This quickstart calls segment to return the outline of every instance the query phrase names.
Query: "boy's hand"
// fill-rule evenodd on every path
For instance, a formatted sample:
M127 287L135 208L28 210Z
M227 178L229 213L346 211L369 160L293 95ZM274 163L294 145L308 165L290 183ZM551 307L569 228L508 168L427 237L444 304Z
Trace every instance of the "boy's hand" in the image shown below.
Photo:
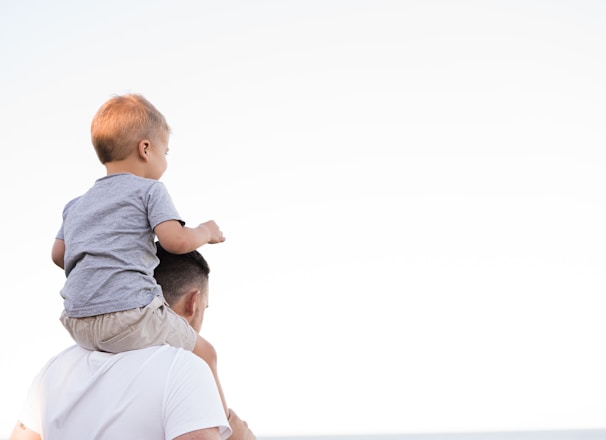
M211 244L215 244L220 243L225 241L225 238L215 221L211 220L206 222L199 225L199 227L203 227L207 230L209 234L209 238L208 243Z

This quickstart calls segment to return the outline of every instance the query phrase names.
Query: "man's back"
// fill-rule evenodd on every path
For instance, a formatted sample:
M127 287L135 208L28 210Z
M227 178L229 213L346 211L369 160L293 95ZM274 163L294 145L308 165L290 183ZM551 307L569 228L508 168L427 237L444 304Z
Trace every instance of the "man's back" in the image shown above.
M34 380L20 419L22 423L45 438L66 440L87 438L92 439L172 439L188 432L208 428L219 427L222 438L226 438L230 431L213 376L209 368L201 359L186 351L168 346L155 347L116 354L89 351L74 345L51 360Z

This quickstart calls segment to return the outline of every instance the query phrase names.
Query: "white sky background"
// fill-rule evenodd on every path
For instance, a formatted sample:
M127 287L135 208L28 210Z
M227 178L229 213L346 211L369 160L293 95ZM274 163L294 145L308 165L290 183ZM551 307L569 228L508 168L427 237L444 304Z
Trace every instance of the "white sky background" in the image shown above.
M211 265L211 298L203 332L219 352L219 369L228 404L247 420L257 435L606 428L605 292L606 288L606 135L606 5L599 1L334 1L4 1L0 2L1 215L4 318L0 322L3 355L0 360L0 436L9 435L30 381L48 358L72 343L58 321L63 274L50 261L50 249L65 202L86 190L103 172L89 141L89 126L96 109L114 93L142 92L163 112L173 130L166 183L182 216L192 224L215 218L228 238L224 244L200 248Z

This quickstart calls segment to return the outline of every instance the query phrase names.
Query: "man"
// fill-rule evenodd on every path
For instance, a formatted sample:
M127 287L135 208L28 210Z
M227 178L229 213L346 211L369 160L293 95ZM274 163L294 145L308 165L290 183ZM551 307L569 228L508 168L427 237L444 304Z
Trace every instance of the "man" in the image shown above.
M46 365L33 382L19 420L11 435L10 440L38 440L42 438L67 440L88 438L101 440L140 439L216 440L230 437L230 440L254 440L255 436L244 422L230 409L227 421L216 383L208 365L198 357L187 351L166 345L116 354L89 351L77 346L69 347ZM154 274L170 307L199 332L208 302L208 264L197 251L181 255L170 254L158 246L159 264Z

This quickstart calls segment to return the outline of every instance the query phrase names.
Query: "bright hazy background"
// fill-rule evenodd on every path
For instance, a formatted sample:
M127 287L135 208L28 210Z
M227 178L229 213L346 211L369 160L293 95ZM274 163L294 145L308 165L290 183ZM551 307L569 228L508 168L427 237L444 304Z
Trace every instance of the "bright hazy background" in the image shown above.
M224 244L200 248L212 267L210 304L203 333L218 348L220 373L229 405L247 420L257 435L606 428L605 294L606 290L606 3L601 1L343 0L267 1L1 1L0 6L0 99L2 280L0 437L10 433L31 378L50 357L72 343L60 324L62 272L51 263L50 250L64 204L105 174L89 142L89 124L97 108L114 93L141 92L164 113L173 131L165 182L182 216L192 225L215 218L228 238Z

